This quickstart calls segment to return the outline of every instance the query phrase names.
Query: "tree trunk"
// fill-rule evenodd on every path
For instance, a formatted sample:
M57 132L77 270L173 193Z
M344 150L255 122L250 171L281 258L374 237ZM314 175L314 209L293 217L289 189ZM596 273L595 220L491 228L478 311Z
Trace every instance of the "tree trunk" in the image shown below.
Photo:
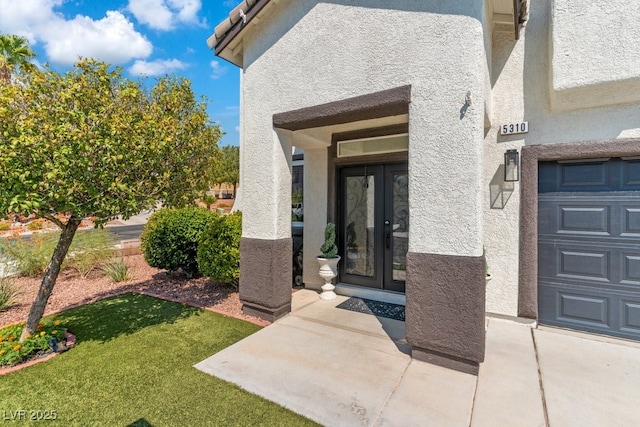
M24 328L20 338L20 342L24 341L27 334L33 334L43 316L46 305L54 287L63 262L66 256L75 234L82 220L72 217L68 221L63 228L59 239L50 261L46 269L37 295L32 305Z
M9 73L8 72L5 68L0 68L0 81L7 83L9 83L11 78Z
M10 68L6 65L4 63L0 62L0 81L2 81L6 83L10 83L11 81L11 72Z
M235 201L236 195L236 183L234 183L233 186L233 197Z

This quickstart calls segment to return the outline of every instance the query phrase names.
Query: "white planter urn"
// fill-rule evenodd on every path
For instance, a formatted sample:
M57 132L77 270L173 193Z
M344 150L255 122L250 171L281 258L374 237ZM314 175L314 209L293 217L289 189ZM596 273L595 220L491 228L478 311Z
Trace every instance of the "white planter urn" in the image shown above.
M341 258L339 255L335 258L327 258L317 257L318 262L320 265L319 274L325 282L325 284L321 286L322 292L319 297L324 300L332 300L336 298L336 295L334 291L335 287L331 282L333 278L337 277L337 265Z

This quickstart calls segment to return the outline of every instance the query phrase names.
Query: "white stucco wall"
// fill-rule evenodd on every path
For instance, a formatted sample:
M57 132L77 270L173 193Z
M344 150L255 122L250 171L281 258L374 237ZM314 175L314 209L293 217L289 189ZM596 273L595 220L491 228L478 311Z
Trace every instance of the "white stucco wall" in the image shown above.
M637 2L625 0L590 1L576 0L551 0L550 18L551 22L551 44L552 68L551 102L554 110L567 110L640 101L640 50L637 45L640 40L640 6Z
M520 186L515 182L515 190L504 209L489 209L490 183L503 161L503 155L507 149L530 145L586 141L640 136L640 104L619 99L620 104L588 108L588 104L575 104L572 111L558 112L552 106L550 97L553 71L562 70L568 80L571 63L552 64L551 43L551 3L546 1L529 1L529 19L519 41L515 41L512 33L493 33L493 125L487 132L484 145L483 201L486 255L492 277L487 287L487 311L517 316ZM579 90L588 94L587 99L600 96L600 88L590 85L588 61L582 58L575 65L585 78L571 77L572 84ZM529 133L523 135L499 136L499 125L516 121L529 121ZM589 9L596 3L616 16L607 16L606 21L617 19L625 23L624 11L619 8L608 9L609 2L579 2L584 8ZM599 48L592 46L581 46L591 38L576 37L571 41L577 52L592 52ZM636 20L632 29L616 27L610 29L631 37L639 27ZM613 84L624 83L625 76L612 71L607 77ZM640 38L626 40L635 46L640 42ZM594 68L598 68L600 59L592 58ZM576 5L577 1L562 1L567 4ZM581 12L573 18L581 22ZM608 31L597 27L603 31L602 37L607 37ZM640 77L640 67L636 67L636 75Z
M410 84L413 89L409 117L411 231L409 250L415 252L477 256L482 253L482 222L481 159L484 117L484 92L487 64L484 56L482 20L483 4L473 0L402 2L375 0L359 2L340 1L283 0L261 16L259 24L244 33L244 91L243 116L244 165L243 170L244 223L243 236L257 238L278 238L286 235L288 225L278 223L280 218L289 218L286 159L281 154L290 141L273 133L272 114L321 104ZM307 247L307 241L321 241L310 224L308 204L310 193L305 193L305 254L314 255L314 249ZM474 104L463 112L465 95L470 90ZM310 161L309 146L305 146L305 162ZM318 140L318 147L331 142Z
M504 209L490 209L490 183L500 174L505 150L524 146L640 136L640 21L640 9L626 1L594 2L541 0L529 2L528 20L517 42L512 32L493 32L488 5L473 0L404 2L362 1L356 6L350 1L282 0L266 9L257 23L243 33L244 65L241 133L244 237L272 239L290 236L290 144L305 147L305 282L317 281L315 259L327 218L326 148L334 131L348 130L343 126L290 133L273 131L272 114L308 107L409 84L413 95L408 118L394 118L394 123L409 122L411 235L409 250L415 252L479 256L484 245L492 279L487 286L487 311L517 316L520 193L518 182ZM529 121L529 131L526 135L499 136L500 124ZM473 104L464 111L464 96L470 90ZM385 123L357 123L362 129Z

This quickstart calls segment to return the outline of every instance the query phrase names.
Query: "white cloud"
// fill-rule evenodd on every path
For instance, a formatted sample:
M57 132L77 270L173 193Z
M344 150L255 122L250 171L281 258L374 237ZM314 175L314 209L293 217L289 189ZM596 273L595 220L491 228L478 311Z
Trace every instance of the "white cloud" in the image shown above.
M168 2L173 8L173 9L178 11L177 15L178 21L188 23L197 23L198 19L197 15L201 7L201 0L168 0Z
M160 60L150 61L136 60L130 70L131 74L142 76L153 76L162 75L187 68L188 65L176 59L171 60Z
M226 71L226 68L221 65L219 61L213 60L209 63L212 69L211 79L218 79L222 77Z
M156 29L167 30L173 28L173 14L165 5L164 0L130 0L128 8L131 11L138 21L151 27Z
M147 58L151 53L154 47L143 35L136 31L133 25L124 15L116 11L108 11L103 19L95 20L81 14L72 19L66 19L53 9L62 4L64 0L32 0L20 2L13 0L0 0L0 32L19 33L28 38L31 44L42 42L49 60L53 62L68 65L75 63L79 56L95 58L113 64L120 64L135 58Z
M18 34L27 38L31 44L36 42L41 29L54 19L59 19L53 11L53 8L62 4L64 0L32 0L26 1L4 0L0 0L0 31L12 34Z
M128 9L136 18L140 22L152 28L160 30L170 30L174 28L179 24L193 24L202 25L197 16L201 8L201 0L129 0Z
M238 0L225 0L223 3L224 6L229 8L233 8L239 4L241 2Z
M142 35L135 31L133 24L119 12L113 11L108 11L105 17L97 21L85 16L78 15L72 20L68 21L58 20L47 28L44 42L47 53L53 62L68 64L76 62L78 56L87 57L93 57L114 64L124 63L134 58L147 58L151 53L153 48L151 43Z

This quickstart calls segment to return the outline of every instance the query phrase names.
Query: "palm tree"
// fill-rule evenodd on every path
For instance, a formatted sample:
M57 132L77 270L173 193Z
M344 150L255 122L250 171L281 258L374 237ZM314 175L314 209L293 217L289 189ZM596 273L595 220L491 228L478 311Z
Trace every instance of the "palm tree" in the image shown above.
M0 81L11 82L11 75L15 73L32 71L35 67L32 62L36 55L33 50L29 47L27 39L18 35L0 34Z

